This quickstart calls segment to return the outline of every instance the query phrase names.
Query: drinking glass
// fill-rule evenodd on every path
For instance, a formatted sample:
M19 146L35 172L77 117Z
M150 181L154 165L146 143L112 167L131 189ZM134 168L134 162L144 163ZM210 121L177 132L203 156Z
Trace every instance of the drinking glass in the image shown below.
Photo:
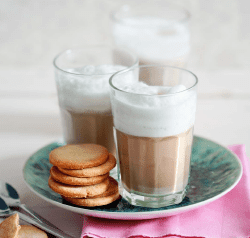
M190 34L189 25L190 13L184 8L165 0L144 0L142 1L138 1L122 6L111 13L111 17L113 25L113 38L115 45L126 47L138 55L140 65L148 65L155 64L170 65L178 67L185 68L187 63L190 50Z
M190 161L192 146L196 107L196 92L198 80L194 74L187 70L170 66L152 65L150 66L138 66L115 73L110 79L110 87L112 111L114 122L114 132L118 163L118 173L120 192L123 197L129 202L134 205L148 207L161 207L180 203L185 196L190 170ZM155 80L151 76L151 84L147 85L145 76L156 70L161 72ZM178 72L178 81L175 73Z
M93 143L102 145L108 149L110 153L115 153L115 149L113 135L113 120L111 110L109 91L109 85L108 81L111 75L117 71L131 67L139 63L136 55L120 47L102 46L85 46L87 47L69 49L59 54L54 60L56 86L57 86L58 99L61 115L62 126L64 139L67 144L89 143Z

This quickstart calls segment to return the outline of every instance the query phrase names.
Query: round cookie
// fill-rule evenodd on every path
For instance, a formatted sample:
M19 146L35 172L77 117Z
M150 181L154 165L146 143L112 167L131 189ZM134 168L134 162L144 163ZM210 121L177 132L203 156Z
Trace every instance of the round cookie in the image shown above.
M21 228L19 232L18 233L18 238L48 238L47 234L43 231L33 226L29 225L21 225Z
M105 174L109 172L110 170L114 168L116 164L116 160L114 156L110 153L108 159L105 163L95 167L82 169L80 170L67 169L58 167L59 170L63 173L71 176L78 177L91 177Z
M69 202L76 205L81 206L93 207L106 205L111 203L120 198L120 196L119 192L117 192L115 193L105 197L93 198L89 198L81 199L65 197L64 199Z
M18 233L21 228L21 226L19 224L19 216L16 212L16 214L12 215L4 220L1 224L0 222L0 237L3 238L13 238L17 237Z
M84 185L84 186L97 184L100 183L106 179L109 175L109 173L107 173L103 175L92 177L82 178L74 177L67 175L66 175L59 171L57 167L55 166L53 166L50 171L51 177L55 180L62 183L72 185Z
M106 205L118 199L120 196L119 197L118 183L114 178L110 177L109 178L110 182L107 191L99 195L89 198L75 198L63 197L65 200L73 204L81 206L99 206Z
M108 150L104 147L100 145L92 144L77 144L75 145L67 145L60 147L57 148L51 151L49 158L50 163L54 165L55 166L68 169L80 169L89 168L97 166L106 162L108 158Z
M110 180L108 178L102 182L98 184L86 186L82 186L70 185L65 184L55 181L50 175L48 182L49 187L55 192L61 195L66 197L79 198L93 197L94 196L99 195L105 192L108 188Z
M107 190L102 194L91 197L94 198L106 197L118 192L119 192L118 186L118 182L112 177L109 176L109 178L110 182Z

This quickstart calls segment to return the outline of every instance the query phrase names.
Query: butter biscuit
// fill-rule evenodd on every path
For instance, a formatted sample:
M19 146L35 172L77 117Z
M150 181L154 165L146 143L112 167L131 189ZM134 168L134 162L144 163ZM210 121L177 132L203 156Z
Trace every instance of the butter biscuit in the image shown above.
M69 169L81 169L95 167L100 165L106 162L109 154L107 149L104 147L100 145L92 144L76 144L74 145L66 145L52 150L49 156L49 160L52 165L62 168Z
M115 201L121 197L119 193L119 191L108 196L95 198L86 198L81 199L66 197L64 197L65 200L73 204L80 206L93 207L106 205L111 203Z
M118 183L113 177L109 176L109 180L110 180L108 188L103 194L98 195L91 197L94 198L106 197L118 192L119 191L118 187Z
M55 180L62 183L70 185L84 185L84 186L97 184L102 182L109 177L109 173L105 173L107 174L91 177L84 177L80 178L67 175L59 171L59 169L55 166L53 166L50 171L51 177Z
M75 177L90 177L102 175L107 173L114 168L116 164L116 160L114 156L110 153L109 154L108 160L105 163L95 167L82 169L81 170L67 169L59 167L58 168L62 173Z
M18 238L18 233L21 228L21 226L19 224L19 216L16 212L16 214L12 215L4 220L4 221L0 223L0 237L3 238Z
M48 238L47 234L43 231L33 226L29 225L21 225L21 228L19 232L18 233L18 238Z
M73 204L81 206L91 206L89 207L106 205L110 203L111 203L119 198L118 182L113 178L111 177L109 177L110 182L107 191L99 195L89 198L75 198L63 197L65 200Z
M78 198L82 198L91 197L99 195L103 193L108 189L110 181L109 178L106 179L102 182L98 184L86 186L69 185L61 183L56 181L50 176L48 182L49 187L55 192L63 196L67 197Z

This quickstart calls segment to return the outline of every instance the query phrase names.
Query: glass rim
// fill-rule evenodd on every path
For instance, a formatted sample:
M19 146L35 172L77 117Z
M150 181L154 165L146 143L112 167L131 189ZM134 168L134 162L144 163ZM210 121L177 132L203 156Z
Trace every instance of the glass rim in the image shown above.
M56 62L62 55L68 52L70 52L74 50L84 50L93 49L97 48L115 50L113 49L121 50L131 55L135 58L135 62L130 66L125 66L127 70L128 69L136 65L138 65L139 61L139 59L137 55L133 52L128 50L128 49L123 47L119 47L107 45L88 45L86 46L74 47L64 50L59 53L54 57L53 64L56 69L61 71L67 74L79 76L87 76L91 77L94 76L98 76L111 75L115 73L113 72L101 74L90 74L78 73L70 72L59 67ZM121 70L117 71L118 72Z
M172 96L177 94L181 94L185 92L189 91L194 88L198 83L198 78L195 74L190 71L186 69L174 66L168 65L152 64L154 65L141 65L135 66L131 68L125 69L115 73L110 77L109 82L110 87L114 89L123 93L132 94L140 96L152 97L151 96L156 97L154 96L161 97L165 97ZM166 68L178 69L182 71L186 72L190 74L194 77L195 81L193 85L190 87L178 92L165 94L158 95L152 94L144 94L132 92L125 91L116 87L113 83L112 81L117 75L125 73L136 69L144 68L148 68L151 67L158 68L156 67L163 68L163 67Z
M131 23L127 23L124 19L117 17L116 14L121 11L123 11L131 5L127 4L119 7L112 11L111 11L110 15L112 20L115 22L122 23L120 24L127 25L131 25ZM182 19L178 20L173 20L174 23L182 23L189 22L187 21L191 18L191 14L190 11L186 9L186 8L173 3L170 4L173 5L177 8L177 9L182 11L185 15ZM143 27L150 28L149 26L145 26ZM168 18L164 18L162 19L166 19Z

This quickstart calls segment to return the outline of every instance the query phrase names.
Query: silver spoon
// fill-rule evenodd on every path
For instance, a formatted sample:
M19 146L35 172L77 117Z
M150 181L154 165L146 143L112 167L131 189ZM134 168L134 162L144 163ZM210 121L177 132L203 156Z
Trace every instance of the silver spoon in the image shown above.
M33 222L32 221L29 217L17 211L11 211L10 209L3 199L0 196L0 217L8 217L16 213L18 213L19 217L24 221L28 222L29 223Z
M20 208L22 209L40 222L45 223L57 229L59 229L41 216L30 209L24 204L21 204L21 202L18 194L15 188L9 184L3 181L0 181L0 196L2 197L9 207Z
M20 219L41 229L57 237L62 238L73 238L73 237L68 235L65 233L59 230L49 226L46 224L41 223L34 219L20 212L16 211L12 211L1 197L0 198L0 217L8 217L16 213L19 215Z
M40 215L28 208L25 204L21 204L21 202L18 194L15 188L9 184L3 181L0 181L0 195L4 200L6 204L10 207L16 208L20 208L27 212L29 214L34 218L40 223L46 224L48 226L63 233L63 231L62 231L54 225L44 218L40 216Z

